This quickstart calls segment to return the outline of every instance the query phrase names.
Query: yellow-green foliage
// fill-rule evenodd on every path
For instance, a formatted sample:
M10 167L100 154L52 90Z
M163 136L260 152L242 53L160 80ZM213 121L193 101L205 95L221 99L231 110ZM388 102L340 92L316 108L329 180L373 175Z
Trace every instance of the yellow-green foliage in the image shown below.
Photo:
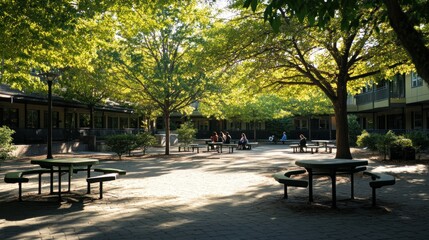
M15 131L6 126L2 126L4 127L0 127L0 160L4 160L10 157L11 157L11 150L12 152L15 148L15 147L12 142L13 141L12 134L16 133L15 132Z
M179 141L185 144L190 144L194 140L196 135L197 129L196 130L191 122L186 122L182 124L178 130L177 128L178 137Z

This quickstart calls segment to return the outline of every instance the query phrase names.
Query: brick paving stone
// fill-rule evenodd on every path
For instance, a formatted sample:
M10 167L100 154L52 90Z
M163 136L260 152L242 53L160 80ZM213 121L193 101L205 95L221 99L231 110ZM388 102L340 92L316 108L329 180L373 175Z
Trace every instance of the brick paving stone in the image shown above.
M427 224L429 217L429 186L428 165L423 162L417 164L393 163L370 160L369 167L395 175L397 184L377 190L377 208L371 207L371 189L368 184L369 179L359 174L355 180L355 200L350 200L350 186L347 178L338 178L337 191L338 209L330 209L330 180L325 177L315 179L314 204L308 204L308 189L298 188L289 188L289 200L282 199L283 187L271 178L272 173L295 167L294 160L301 159L334 158L334 154L294 154L284 145L261 145L250 151L238 151L231 154L205 153L173 153L169 157L158 154L163 150L155 149L147 156L119 161L106 159L101 161L100 165L126 169L128 174L104 185L104 199L98 200L98 188L94 184L91 195L85 195L86 185L85 174L81 173L73 176L72 185L72 194L65 195L66 203L59 204L54 196L49 196L48 178L44 178L42 195L37 195L37 179L33 178L23 186L23 202L17 202L17 184L0 183L0 239L189 239L357 239L428 239ZM26 160L8 160L0 166L0 179L8 171L35 168Z

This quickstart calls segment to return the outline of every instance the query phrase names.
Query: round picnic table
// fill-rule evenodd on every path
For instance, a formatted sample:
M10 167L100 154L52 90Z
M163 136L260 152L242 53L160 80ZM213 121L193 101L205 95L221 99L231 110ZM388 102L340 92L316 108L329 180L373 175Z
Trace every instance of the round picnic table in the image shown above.
M297 165L303 167L307 170L309 179L309 201L313 203L313 176L315 171L317 171L319 176L321 172L324 175L330 176L332 183L332 207L335 208L336 206L336 178L337 172L349 172L353 174L356 167L368 165L368 161L366 160L339 159L314 159L312 160L298 160L294 163ZM353 188L353 179L352 181L352 190ZM352 191L352 199L353 197L353 189Z
M73 173L73 169L76 167L82 167L87 166L87 177L90 178L90 170L92 166L99 163L99 160L95 159L87 158L63 158L61 159L47 159L31 160L31 164L36 164L43 168L47 168L51 170L50 177L50 189L51 195L53 192L53 182L54 182L53 178L54 172L58 172L58 193L59 201L62 201L61 194L62 193L61 186L61 176L62 168L68 168L69 175L68 182L69 192L70 190L71 177ZM90 193L90 185L88 182L87 187L87 193ZM57 170L54 169L56 166Z

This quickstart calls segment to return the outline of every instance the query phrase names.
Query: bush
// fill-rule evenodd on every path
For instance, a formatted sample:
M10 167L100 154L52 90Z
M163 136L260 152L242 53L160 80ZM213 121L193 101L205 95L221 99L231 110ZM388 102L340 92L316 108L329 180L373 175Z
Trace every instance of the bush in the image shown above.
M424 132L420 131L414 131L406 134L405 135L406 138L411 139L413 145L417 152L423 151L428 149L429 145L429 139L428 135Z
M178 136L179 142L183 143L186 145L188 145L192 143L196 137L197 129L196 130L191 122L186 122L182 124L179 129L177 129Z
M412 140L404 137L405 136L398 136L396 140L392 143L389 150L390 150L389 155L390 160L398 159L409 160L414 160L415 158L415 149L413 146Z
M357 120L357 116L355 115L348 115L349 136L349 141L351 146L356 146L357 142L357 138L360 133L361 133L362 129L360 126L359 122Z
M1 128L0 126L0 161L3 160L10 158L12 156L11 153L16 147L12 144L13 140L12 136L15 132L15 131L6 126L2 126Z
M132 150L138 149L142 149L143 153L144 154L145 154L148 147L153 145L156 144L156 138L152 135L150 133L144 132L145 133L140 133L136 135L136 140L134 148Z
M390 149L392 145L397 139L398 138L394 132L390 130L378 140L376 144L377 149L380 153L384 155L384 160L386 160L386 157L389 153Z
M119 135L111 135L106 138L106 143L110 150L114 152L118 155L118 156L121 161L121 157L124 153L128 153L132 151L136 146L137 139L136 135L128 134L121 134Z
M377 149L377 144L383 136L384 135L378 134L371 134L369 133L365 130L363 130L361 134L362 135L357 136L357 140L356 142L358 147L366 147L372 151L376 151Z

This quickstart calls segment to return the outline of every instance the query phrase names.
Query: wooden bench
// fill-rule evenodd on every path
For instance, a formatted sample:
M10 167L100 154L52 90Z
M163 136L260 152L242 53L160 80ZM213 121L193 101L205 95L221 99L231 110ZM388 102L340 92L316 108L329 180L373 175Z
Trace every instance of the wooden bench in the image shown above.
M252 146L257 146L258 144L258 142L249 142L245 144L243 149L240 150L251 150L252 148Z
M22 176L22 172L18 171L14 172L9 172L5 174L4 181L7 183L18 183L19 191L19 201L22 201L22 183L30 182L29 181L29 179Z
M206 145L192 144L190 146L192 150L192 152L194 152L196 148L198 154L201 147L202 148L206 148Z
M337 148L336 147L335 145L328 145L327 148L328 152L331 153L332 153L332 150Z
M38 176L38 194L41 194L41 184L42 184L41 180L42 174L52 172L48 169L36 169L32 170L20 171L9 172L5 174L4 181L7 183L18 183L19 191L19 201L22 201L22 183L30 182L28 178L24 177L26 175L30 175L37 174Z
M244 146L249 150L253 149L252 148L252 146L257 146L258 144L258 142L249 142Z
M377 173L368 171L364 171L364 174L369 176L373 179L372 180L369 184L372 189L372 206L376 206L376 189L384 186L393 185L395 184L395 178L392 176L388 174L382 173Z
M126 175L126 170L113 168L94 168L94 172L102 172L104 174L112 173L116 173L120 175Z
M235 149L239 146L236 144L223 144L222 147L228 147L228 151L229 153L233 153L234 152L234 148Z
M290 170L290 171L273 174L274 179L278 182L282 184L284 184L284 197L282 198L286 199L288 198L287 187L290 186L307 188L308 184L308 181L299 179L294 179L290 177L293 175L297 175L301 174L306 173L306 170Z
M316 153L318 153L320 148L323 148L323 146L313 145L308 145L307 144L306 149L310 149L311 150L311 154Z
M118 173L108 173L106 174L100 175L87 178L87 182L90 183L94 183L99 182L99 189L100 195L99 199L102 199L103 197L103 182L108 181L112 181L117 179Z
M299 152L300 146L299 144L293 144L289 145L290 149L291 147L293 151L293 153L295 153Z
M181 149L183 149L183 151L189 151L190 149L190 145L184 144L179 144L178 147L178 152L181 152Z

